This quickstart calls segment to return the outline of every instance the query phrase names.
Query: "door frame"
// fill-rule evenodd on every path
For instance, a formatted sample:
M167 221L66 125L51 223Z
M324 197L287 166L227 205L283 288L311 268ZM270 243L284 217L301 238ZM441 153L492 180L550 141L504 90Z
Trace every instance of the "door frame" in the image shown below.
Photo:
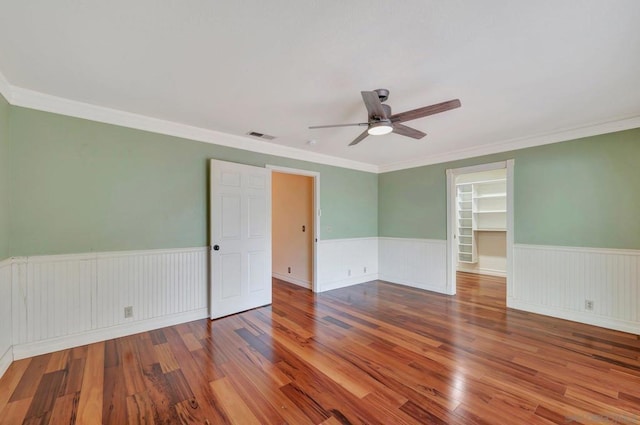
M456 194L455 179L459 175L506 168L506 184L507 188L506 199L507 206L506 221L506 294L507 302L513 295L513 272L514 218L514 186L513 182L514 174L514 159L509 160L446 170L447 222L447 274L446 293L450 295L456 295L456 275L457 253L455 239L456 207Z
M313 178L313 201L312 210L313 222L312 265L312 276L311 289L314 293L319 291L318 282L318 243L320 239L320 220L321 216L320 203L320 173L312 171L272 165L267 164L265 168L269 169L273 172L305 176Z

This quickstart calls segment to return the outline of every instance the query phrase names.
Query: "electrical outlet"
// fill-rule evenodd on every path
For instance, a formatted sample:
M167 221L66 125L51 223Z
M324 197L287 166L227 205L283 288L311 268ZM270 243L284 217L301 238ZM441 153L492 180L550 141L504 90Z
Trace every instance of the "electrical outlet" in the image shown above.
M133 316L133 306L128 306L124 308L124 317L127 318L132 318Z
M348 276L351 276L351 269L348 269Z
M594 306L594 301L592 300L585 300L585 310L593 310Z
M365 275L367 272L367 268L365 265L364 270Z

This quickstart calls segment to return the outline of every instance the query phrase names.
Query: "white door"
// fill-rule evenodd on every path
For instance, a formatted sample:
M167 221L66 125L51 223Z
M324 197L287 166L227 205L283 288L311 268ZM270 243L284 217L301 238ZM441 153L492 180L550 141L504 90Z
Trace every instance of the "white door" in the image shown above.
M210 317L214 319L268 304L272 301L271 260L271 171L263 168L215 160L211 160L210 175L210 241L211 245L210 258L211 288Z

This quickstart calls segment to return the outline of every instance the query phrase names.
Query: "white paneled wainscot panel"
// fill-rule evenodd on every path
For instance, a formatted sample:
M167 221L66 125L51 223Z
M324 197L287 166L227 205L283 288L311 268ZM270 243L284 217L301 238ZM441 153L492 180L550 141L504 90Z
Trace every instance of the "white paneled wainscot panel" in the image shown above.
M197 319L207 317L207 248L180 249L27 257L14 258L12 268L13 348L15 358L21 358ZM124 308L131 306L133 311L132 317L126 318Z
M447 267L447 241L441 240L400 238L380 237L379 242L379 255L380 279L390 282L441 293L447 293L446 277Z
M13 360L12 340L11 291L11 259L0 261L0 377L2 376Z
M373 280L378 279L378 237L359 238L328 240L323 240L318 243L318 273L318 292L340 288Z
M640 250L623 250L525 245L514 245L514 276L507 303L509 307L623 331L640 334Z

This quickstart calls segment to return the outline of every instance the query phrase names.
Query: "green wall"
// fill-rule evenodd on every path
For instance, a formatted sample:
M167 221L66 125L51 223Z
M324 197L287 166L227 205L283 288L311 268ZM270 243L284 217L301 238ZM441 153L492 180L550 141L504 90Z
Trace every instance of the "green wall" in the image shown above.
M4 99L0 100L0 259L8 256L203 246L207 244L208 159L214 158L260 166L270 164L321 172L322 239L381 236L438 239L446 239L446 169L515 158L515 243L640 249L640 195L640 168L636 164L640 155L640 129L631 130L493 155L385 173L379 175L255 153L17 107L10 107Z
M10 106L1 94L0 97L0 261L10 256L9 251L9 165L9 116Z
M207 245L208 198L208 159L213 158L259 166L270 164L321 172L322 239L377 236L378 180L374 174L261 154L23 108L11 106L10 131L13 196L11 206L11 254L16 256L122 250L191 247Z
M640 129L635 129L499 154L387 173L379 175L379 236L446 239L446 169L487 163L514 158L514 239L516 243L548 245L633 249L640 249L640 136Z

